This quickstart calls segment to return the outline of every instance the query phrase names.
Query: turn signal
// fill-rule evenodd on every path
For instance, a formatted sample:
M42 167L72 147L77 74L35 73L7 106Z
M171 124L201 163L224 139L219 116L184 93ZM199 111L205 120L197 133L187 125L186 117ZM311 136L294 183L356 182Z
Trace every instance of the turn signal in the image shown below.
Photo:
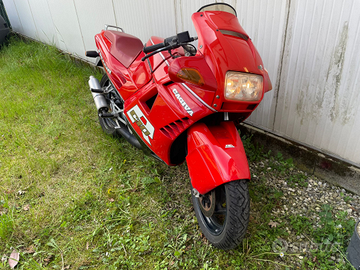
M204 85L204 80L200 73L196 69L190 68L181 68L176 75L178 78L200 86Z

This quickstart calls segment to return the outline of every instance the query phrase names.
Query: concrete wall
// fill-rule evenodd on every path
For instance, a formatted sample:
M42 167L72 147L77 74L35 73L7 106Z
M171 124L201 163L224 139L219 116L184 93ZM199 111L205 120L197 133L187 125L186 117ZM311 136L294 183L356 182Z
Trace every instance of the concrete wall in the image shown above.
M231 0L223 1L235 6L241 24L250 36L262 56L265 66L269 72L275 90L266 94L263 102L246 122L250 124L338 158L360 167L360 141L357 137L360 133L360 97L358 89L360 85L360 36L360 0ZM101 0L3 0L14 31L38 40L54 45L63 50L85 59L84 51L95 49L94 36L107 24L120 26L127 32L139 37L144 42L152 35L166 37L188 29L192 35L196 34L190 18L193 12L203 5L213 2L209 0L154 0L150 1L138 0L127 1Z

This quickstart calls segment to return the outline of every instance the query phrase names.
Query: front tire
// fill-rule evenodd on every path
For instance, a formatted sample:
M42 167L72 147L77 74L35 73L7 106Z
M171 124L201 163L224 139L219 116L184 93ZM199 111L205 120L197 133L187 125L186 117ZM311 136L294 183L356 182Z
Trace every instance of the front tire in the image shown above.
M246 232L250 215L250 201L247 183L247 180L236 180L219 186L207 194L196 197L192 191L192 200L195 212L200 228L202 232L212 245L220 249L227 250L235 248L242 242Z

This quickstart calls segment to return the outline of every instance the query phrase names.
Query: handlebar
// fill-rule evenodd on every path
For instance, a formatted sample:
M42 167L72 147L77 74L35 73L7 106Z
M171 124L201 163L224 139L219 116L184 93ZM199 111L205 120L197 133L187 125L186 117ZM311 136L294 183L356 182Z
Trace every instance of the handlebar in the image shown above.
M173 49L170 45L163 47L156 50L152 52L141 58L142 62L143 61L157 53L161 52L162 51ZM155 46L154 44L153 46Z
M174 36L164 39L163 43L161 43L149 46L143 48L143 52L148 54L141 59L143 61L155 54L162 51L167 50L175 49L185 44L193 41L197 39L196 37L192 39L189 35L188 31L185 32L179 33L175 36Z
M146 54L154 51L164 47L167 46L163 43L158 43L160 44L151 45L153 46L148 46L143 48L143 52L146 53Z

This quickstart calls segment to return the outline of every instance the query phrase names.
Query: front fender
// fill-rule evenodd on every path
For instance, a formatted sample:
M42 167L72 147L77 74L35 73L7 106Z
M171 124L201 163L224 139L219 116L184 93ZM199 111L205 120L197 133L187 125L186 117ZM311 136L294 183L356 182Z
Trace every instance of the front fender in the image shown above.
M200 194L204 194L218 186L227 182L240 179L250 179L250 172L244 148L238 132L233 122L226 121L217 126L208 126L203 123L197 123L190 127L187 134L188 150L188 154L186 158L192 185Z

